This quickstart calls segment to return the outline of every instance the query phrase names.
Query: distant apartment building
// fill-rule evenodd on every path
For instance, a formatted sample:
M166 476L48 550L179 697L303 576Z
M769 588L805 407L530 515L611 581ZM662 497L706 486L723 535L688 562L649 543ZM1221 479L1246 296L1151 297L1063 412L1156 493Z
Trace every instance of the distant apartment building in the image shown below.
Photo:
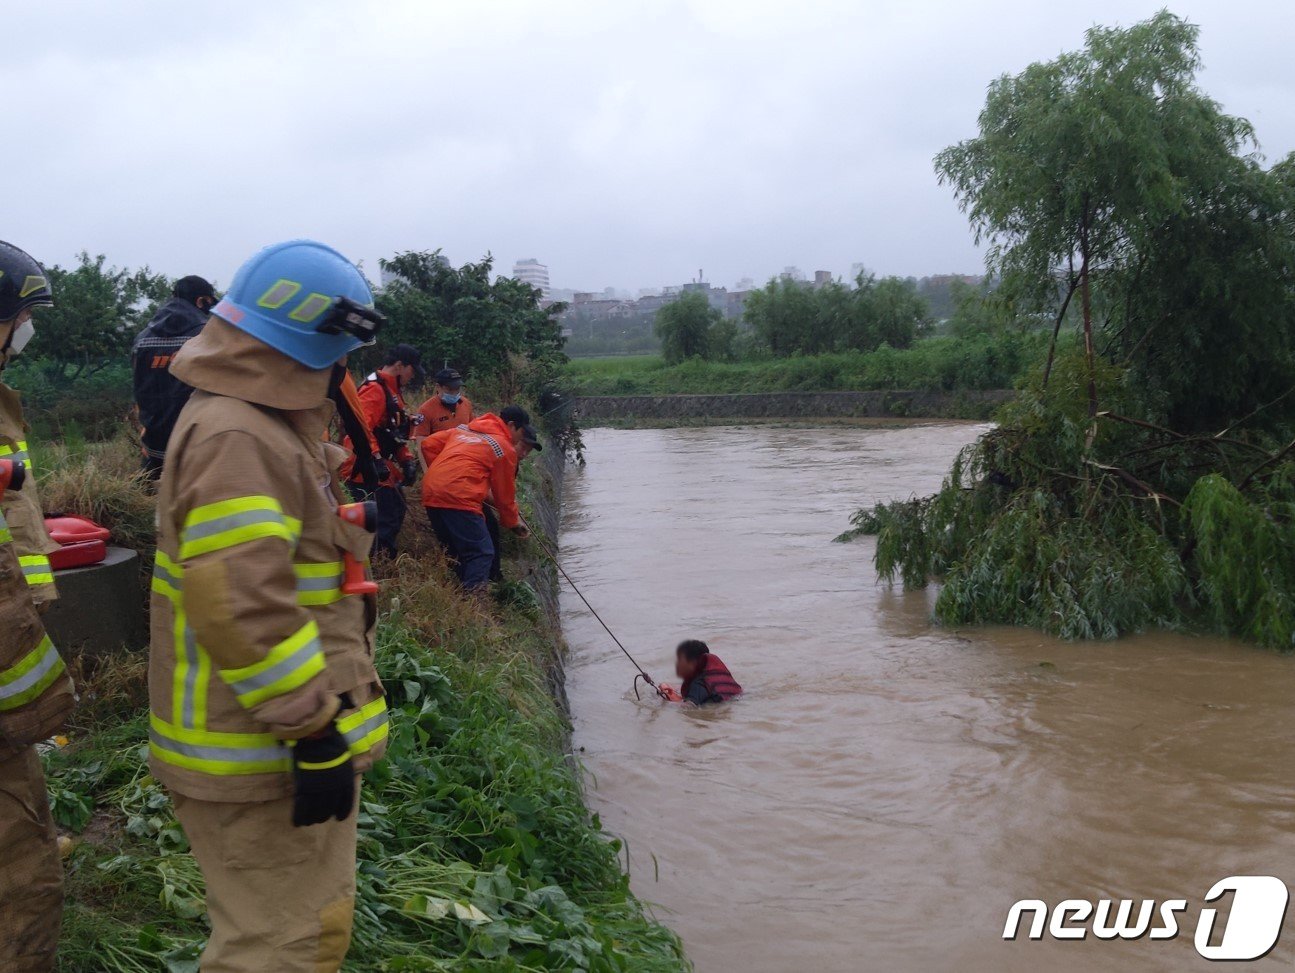
M822 270L815 270L814 275L813 286L817 289L833 282L833 275L830 271Z
M513 268L512 277L531 286L540 289L546 296L550 290L550 280L548 267L534 258L525 258L516 261Z

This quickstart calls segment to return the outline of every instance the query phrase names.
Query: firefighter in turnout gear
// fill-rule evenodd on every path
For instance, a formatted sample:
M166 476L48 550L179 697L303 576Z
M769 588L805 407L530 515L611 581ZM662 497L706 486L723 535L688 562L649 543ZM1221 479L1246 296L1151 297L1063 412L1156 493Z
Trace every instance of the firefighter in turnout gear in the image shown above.
M376 598L344 591L345 561L367 563L372 537L365 528L339 516L345 499L336 470L345 453L322 438L334 410L329 395L342 379L346 354L373 339L382 321L361 273L336 250L300 239L264 249L241 267L203 332L185 345L172 366L176 377L195 389L172 434L159 490L160 527L152 596L150 766L168 790L205 879L212 932L201 962L204 973L318 973L340 969L349 945L354 905L358 776L384 752L388 728L383 690L373 664Z
M352 475L350 483L352 493L359 499L376 501L378 520L374 549L377 554L394 557L397 553L397 539L407 510L403 487L416 481L418 469L415 457L408 444L414 428L422 418L409 413L403 395L404 389L420 385L423 377L420 353L410 345L396 344L386 352L383 366L369 376L359 385L358 394L364 421L378 447L377 464L380 480L375 490L369 490L357 473ZM344 445L353 446L349 436Z
M0 522L0 605L5 623L0 629L0 970L22 973L46 973L53 970L63 904L62 878L54 823L51 816L42 767L35 744L50 738L63 724L76 699L63 662L43 629L38 609L56 597L47 553L57 547L46 534L27 454L24 420L17 392L0 383L0 483L3 487ZM33 335L32 309L54 303L44 270L27 253L0 241L0 369L20 352Z

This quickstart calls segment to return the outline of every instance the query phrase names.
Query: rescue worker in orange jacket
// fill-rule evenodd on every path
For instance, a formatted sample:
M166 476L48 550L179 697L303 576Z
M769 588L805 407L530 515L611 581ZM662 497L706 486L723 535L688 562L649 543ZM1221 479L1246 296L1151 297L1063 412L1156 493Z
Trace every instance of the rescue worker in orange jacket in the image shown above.
M495 549L484 517L483 506L490 495L504 527L523 537L527 536L516 502L516 476L519 463L534 449L543 449L525 410L514 405L503 408L499 415L487 414L464 428L451 429L426 438L419 444L428 468L423 479L422 501L436 534L454 562L457 574L465 589L476 592L488 585Z
M357 498L376 501L378 518L375 546L375 552L394 557L397 552L397 539L407 510L402 486L417 480L417 466L414 455L407 446L415 424L415 417L409 413L403 395L404 389L422 383L421 353L408 344L396 344L386 352L383 366L359 383L358 394L366 426L372 433L378 447L379 484L375 490L369 490L358 476L353 473L350 486Z
M424 401L417 411L423 419L413 427L413 438L418 439L472 422L474 417L472 403L462 392L464 381L458 370L447 367L437 372L433 379L434 385L433 395Z
M17 392L6 385L0 385L0 457L8 483L0 503L0 722L0 970L22 973L46 973L53 970L63 905L63 890L56 831L50 811L42 765L35 744L48 739L61 727L76 700L73 687L60 656L42 626L38 610L56 597L47 555L55 546L46 532L28 459L23 415ZM0 241L0 369L17 355L34 333L33 309L54 303L45 272L29 254Z
M264 249L241 267L203 332L180 351L172 367L177 377L196 389L174 428L159 491L160 522L152 601L150 671L150 768L169 791L205 880L212 931L201 962L205 972L335 973L349 947L355 894L357 777L382 755L388 731L383 691L373 663L376 602L373 595L344 592L344 558L368 559L372 536L338 515L344 498L337 472L344 451L321 438L333 413L329 389L341 382L346 354L372 339L381 323L364 277L344 256L317 242L297 240Z

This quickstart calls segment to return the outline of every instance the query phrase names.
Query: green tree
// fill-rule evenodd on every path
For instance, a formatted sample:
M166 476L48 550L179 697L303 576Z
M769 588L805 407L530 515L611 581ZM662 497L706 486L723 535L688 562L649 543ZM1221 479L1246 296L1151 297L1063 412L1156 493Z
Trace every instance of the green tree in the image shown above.
M525 389L538 395L565 359L560 326L554 317L564 306L541 307L542 291L512 278L491 279L494 259L490 256L455 269L437 252L407 252L381 261L382 268L397 278L377 295L376 305L389 319L382 335L382 345L407 342L420 350L429 364L437 366L446 361L468 374L474 383L495 383L502 397L513 398ZM370 366L376 353L370 353L361 363Z
M55 307L42 309L36 320L36 334L25 357L41 361L41 368L53 378L70 381L89 376L126 359L136 334L144 327L160 303L168 297L172 285L168 278L145 269L133 270L108 266L104 255L92 257L85 251L79 254L77 266L69 270L55 265L47 268L55 300Z
M655 332L661 341L663 357L668 364L675 364L693 357L706 359L712 356L712 330L723 321L722 313L711 307L705 293L693 291L685 294L664 306L656 313Z
M989 240L988 269L1001 277L1023 313L1046 311L1054 317L1054 336L1068 319L1076 316L1085 351L1090 416L1098 412L1095 359L1103 351L1134 367L1143 386L1166 394L1163 413L1203 421L1206 417L1180 400L1205 384L1222 393L1210 412L1245 410L1290 378L1290 337L1270 357L1258 384L1246 380L1250 361L1237 368L1193 352L1234 342L1238 325L1273 350L1273 335L1259 336L1290 314L1289 281L1268 269L1289 264L1289 200L1278 181L1243 151L1254 142L1250 124L1226 114L1193 83L1200 63L1196 27L1166 11L1128 29L1092 28L1082 49L992 83L976 137L948 148L935 159L939 176L952 185L979 238ZM1238 312L1234 275L1258 289L1245 304L1258 322L1247 326Z
M763 288L750 292L744 306L744 317L757 339L776 357L816 353L818 341L814 333L819 314L815 306L814 292L803 284L786 279L771 279Z
M863 306L860 318L868 323L863 350L871 350L884 344L894 348L908 348L920 334L930 329L931 321L928 303L917 293L914 283L895 277L889 277L876 281L861 281L856 291L856 300Z

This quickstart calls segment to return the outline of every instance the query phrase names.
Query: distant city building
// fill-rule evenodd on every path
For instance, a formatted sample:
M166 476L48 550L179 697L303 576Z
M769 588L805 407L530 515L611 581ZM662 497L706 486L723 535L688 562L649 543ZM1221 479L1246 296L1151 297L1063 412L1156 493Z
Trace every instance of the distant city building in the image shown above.
M781 275L784 280L796 281L800 282L805 280L804 274L798 267L789 265L785 267Z
M735 286L735 291L740 292L749 291L755 289L756 284L753 278L748 276L740 279Z
M833 279L833 275L830 271L822 270L816 270L814 274L814 279L813 283L816 288L832 283Z
M547 295L550 289L550 280L548 267L534 258L518 259L514 264L512 276L516 279L531 286L539 289Z

